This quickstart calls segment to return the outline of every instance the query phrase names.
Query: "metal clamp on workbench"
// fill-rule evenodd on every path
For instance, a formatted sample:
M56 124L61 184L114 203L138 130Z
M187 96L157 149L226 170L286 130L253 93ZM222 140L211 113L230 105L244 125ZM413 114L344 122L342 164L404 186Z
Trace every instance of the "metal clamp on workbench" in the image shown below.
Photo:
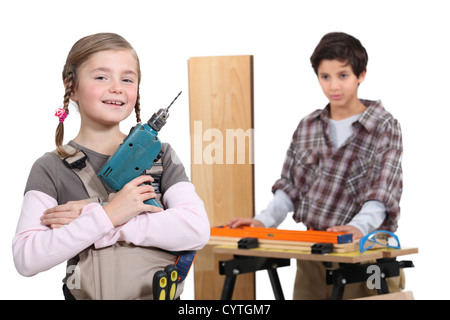
M237 275L254 272L261 270L267 270L275 297L276 300L284 300L284 297L277 271L278 267L290 266L290 259L256 257L242 256L235 255L233 260L219 261L219 273L226 276L222 292L221 300L231 300Z
M259 245L258 239L257 238L249 237L245 237L247 238L240 239L238 242L238 249L248 249L257 248Z
M333 244L331 243L317 243L311 246L311 253L314 254L321 254L332 253L333 251Z

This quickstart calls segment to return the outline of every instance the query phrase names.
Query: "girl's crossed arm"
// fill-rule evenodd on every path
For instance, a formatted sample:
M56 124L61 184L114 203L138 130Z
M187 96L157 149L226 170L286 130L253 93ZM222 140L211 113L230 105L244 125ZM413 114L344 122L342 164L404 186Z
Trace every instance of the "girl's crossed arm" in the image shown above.
M21 214L13 241L12 245L14 262L19 273L25 276L31 276L43 271L47 270L73 257L112 230L114 226L99 204L90 204L84 207L79 217L63 228L52 229L41 223L41 217L43 212L49 208L54 207L58 204L55 199L40 191L31 190L25 194L22 206Z
M142 246L150 246L172 251L195 250L201 249L209 240L210 230L210 226L208 218L203 202L196 193L194 185L189 182L178 182L170 187L164 194L163 199L164 204L167 209L165 211L148 214L140 214L124 224L115 228L105 236L95 242L95 247L99 248L111 245L118 241L125 241Z
M174 251L187 250L197 250L204 246L209 239L209 221L203 203L196 193L193 185L188 182L179 182L168 189L163 198L167 209L160 214L155 214L162 209L155 207L148 207L152 210L136 216L130 220L117 226L102 238L95 242L95 247L100 248L108 246L120 241L125 241L142 246L152 246ZM47 210L41 219L43 223L54 228L70 223L79 216L83 208L88 202L83 200L70 202Z
M129 220L144 210L151 210L155 207L142 203L147 199L153 188L142 183L152 178L148 176L140 176L127 184L105 208L95 203L87 204L82 201L74 202L59 206L54 198L40 191L30 190L25 194L22 206L22 210L15 236L13 240L13 255L16 268L22 275L29 276L48 269L75 256L83 250L94 243L113 230L115 226ZM50 228L51 224L60 226L65 223L64 227ZM56 216L58 220L52 221L52 216ZM61 218L60 212L67 216Z

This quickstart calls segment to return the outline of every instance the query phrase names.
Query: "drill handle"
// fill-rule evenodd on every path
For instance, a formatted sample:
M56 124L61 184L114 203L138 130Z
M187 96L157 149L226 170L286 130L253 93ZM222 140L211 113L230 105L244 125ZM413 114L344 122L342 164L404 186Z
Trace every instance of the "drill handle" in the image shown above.
M157 201L155 201L157 200L153 198L145 201L144 202L145 204L152 205L158 207L160 207L161 209L161 207Z

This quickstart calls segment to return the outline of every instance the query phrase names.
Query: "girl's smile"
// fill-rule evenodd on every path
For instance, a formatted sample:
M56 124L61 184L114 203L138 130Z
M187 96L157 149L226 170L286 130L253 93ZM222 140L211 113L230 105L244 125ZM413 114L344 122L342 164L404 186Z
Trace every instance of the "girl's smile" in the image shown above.
M103 103L113 108L114 109L120 109L125 103L121 101L113 100L106 100L104 101L103 102Z

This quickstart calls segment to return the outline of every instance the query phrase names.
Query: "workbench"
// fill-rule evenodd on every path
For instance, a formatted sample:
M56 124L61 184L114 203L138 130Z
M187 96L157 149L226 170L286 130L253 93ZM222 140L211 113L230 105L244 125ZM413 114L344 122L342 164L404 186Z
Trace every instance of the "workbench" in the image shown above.
M313 254L310 251L274 248L274 249L265 248L239 249L237 244L221 244L220 238L213 237L207 245L213 247L212 252L219 254L233 254L233 259L219 262L219 273L225 276L221 299L228 300L232 298L235 283L238 275L267 269L276 300L283 300L284 296L277 272L277 268L290 265L290 259L294 259L314 261L321 261L325 263L339 262L339 268L328 271L326 278L327 284L333 285L331 299L342 299L343 294L346 284L365 281L372 275L367 272L369 265L378 266L381 271L381 287L377 290L379 295L389 293L386 282L386 278L398 276L401 268L413 267L412 261L397 261L397 257L418 253L418 248L403 248L399 249L385 248L372 249L362 253L358 251L337 253Z

